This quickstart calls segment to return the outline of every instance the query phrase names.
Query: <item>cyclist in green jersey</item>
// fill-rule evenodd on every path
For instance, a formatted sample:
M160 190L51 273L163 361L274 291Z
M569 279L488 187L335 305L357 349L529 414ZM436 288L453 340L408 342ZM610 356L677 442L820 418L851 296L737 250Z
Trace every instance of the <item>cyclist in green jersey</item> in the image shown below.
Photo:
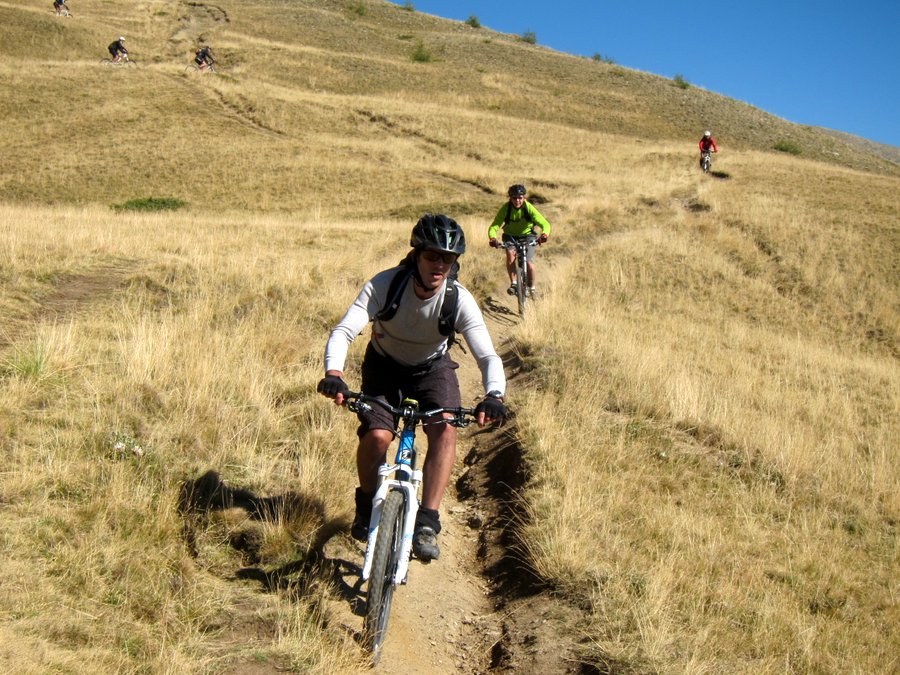
M527 191L523 184L515 184L508 188L508 202L501 207L488 230L489 242L492 247L501 247L503 242L521 238L535 237L540 245L548 240L551 228L550 224L545 218L526 198ZM515 248L506 248L506 268L511 283L507 292L511 295L516 295L517 291L515 279ZM535 247L528 248L527 261L528 291L529 295L535 295ZM502 241L498 238L502 231Z

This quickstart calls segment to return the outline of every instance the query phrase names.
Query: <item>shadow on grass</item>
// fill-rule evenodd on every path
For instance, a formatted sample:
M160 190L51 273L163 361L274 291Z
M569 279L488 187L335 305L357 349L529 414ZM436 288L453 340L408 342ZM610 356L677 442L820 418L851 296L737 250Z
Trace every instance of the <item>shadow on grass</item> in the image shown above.
M349 602L354 613L359 615L365 612L365 603L359 579L361 568L357 563L338 557L330 558L325 555L325 546L336 536L349 531L349 522L344 518L328 519L323 501L318 498L294 492L273 496L261 497L248 490L228 486L216 471L209 470L199 478L183 482L179 494L177 508L183 520L183 536L192 557L199 557L198 536L211 513L235 509L243 509L250 520L297 525L312 532L312 539L304 555L297 559L270 569L263 567L263 536L258 529L242 527L229 532L228 543L241 554L250 565L236 570L234 578L258 581L267 592L286 591L298 599L309 598L315 594L314 588L322 582L331 582L339 595Z

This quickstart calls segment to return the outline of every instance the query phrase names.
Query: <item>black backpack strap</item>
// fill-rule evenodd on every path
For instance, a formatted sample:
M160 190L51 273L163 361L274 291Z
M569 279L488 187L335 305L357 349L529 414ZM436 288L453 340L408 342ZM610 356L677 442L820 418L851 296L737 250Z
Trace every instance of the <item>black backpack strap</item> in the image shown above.
M533 216L531 212L528 208L529 204L526 199L523 203L523 210L525 219L533 226L534 220Z
M376 314L374 318L381 321L387 321L393 318L399 307L400 301L407 284L412 277L414 270L410 267L404 267L397 272L393 278L388 288L386 304Z
M455 334L455 325L459 296L459 289L457 283L448 279L439 316L439 331L442 335L449 336Z
M455 329L459 299L459 287L454 277L458 272L458 264L455 264L451 272L451 278L448 279L439 315L438 327L440 334L447 337L449 348L456 344L465 352L462 345L455 337ZM398 271L390 282L387 294L387 301L384 307L376 313L374 320L389 321L394 317L399 307L401 299L406 287L413 275L413 268L405 267Z
M457 311L459 302L459 286L454 279L448 279L443 301L440 312L439 319L439 332L447 337L448 349L457 344L464 354L466 351L462 343L456 339L456 333L455 328Z
M523 204L522 208L524 212L525 219L531 224L535 223L534 222L533 215L528 209L528 204L527 199ZM506 214L503 223L504 226L508 225L510 221L512 208L511 202L507 202L507 207Z

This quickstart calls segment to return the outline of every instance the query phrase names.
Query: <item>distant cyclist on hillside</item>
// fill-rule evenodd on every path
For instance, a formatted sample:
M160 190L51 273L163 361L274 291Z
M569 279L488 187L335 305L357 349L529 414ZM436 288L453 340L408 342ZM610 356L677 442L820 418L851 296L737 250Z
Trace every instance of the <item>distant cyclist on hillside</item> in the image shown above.
M526 189L524 185L516 184L508 188L508 202L501 207L488 230L489 242L492 247L501 247L503 242L530 237L535 237L539 244L545 243L549 237L551 226L541 213L526 199ZM511 295L516 295L517 289L515 278L515 248L506 248L506 267L510 280L510 286L507 292ZM536 279L534 261L536 249L532 246L528 248L527 258L528 294L534 296ZM502 242L498 238L502 229Z
M119 37L119 38L108 46L108 50L112 56L113 63L116 63L127 57L128 52L124 45L125 39L124 35Z
M506 382L502 361L497 354L480 309L472 294L452 278L458 257L466 251L465 234L457 222L447 216L426 214L417 223L411 232L411 248L401 265L378 273L364 285L360 293L330 335L325 349L325 377L317 384L317 391L341 405L349 389L342 376L350 344L371 321L371 337L361 365L362 393L382 398L397 407L405 397L417 399L421 410L460 406L461 396L456 370L459 366L448 353L454 331L462 334L481 372L485 396L475 409L477 424L483 425L502 420L507 415L503 400ZM424 562L439 558L437 535L442 531L438 510L455 462L457 433L454 426L439 423L426 426L427 452L425 459L421 505L417 513L412 545L415 556ZM378 479L378 469L394 436L397 421L377 405L368 411L359 413L357 460L359 485L355 494L356 512L351 528L352 538L366 541Z
M204 45L196 51L194 60L196 64L201 71L211 67L216 63L216 59L213 57L212 48L208 45Z
M700 157L700 163L702 168L704 154L708 152L717 153L717 145L709 130L707 130L699 141Z
M61 15L64 9L68 14L70 11L65 1L66 0L54 0L53 6L55 11L56 15Z

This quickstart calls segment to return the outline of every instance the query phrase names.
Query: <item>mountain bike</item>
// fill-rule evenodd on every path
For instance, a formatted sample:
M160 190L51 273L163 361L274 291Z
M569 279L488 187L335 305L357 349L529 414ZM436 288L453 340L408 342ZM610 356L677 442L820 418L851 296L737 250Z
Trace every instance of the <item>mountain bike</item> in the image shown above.
M206 72L215 73L217 72L214 64L208 64L202 67L195 63L192 63L185 68L185 73L204 73Z
M118 60L113 59L109 58L103 58L99 60L101 65L117 66L122 67L135 66L137 62L132 59L126 54Z
M712 160L711 155L711 151L705 149L701 154L700 166L704 173L708 173L710 171Z
M537 237L530 235L523 237L515 237L508 241L502 243L502 247L506 249L515 249L516 253L515 260L515 276L516 294L519 315L524 318L528 296L527 254L529 247L533 247L537 246Z
M418 491L424 473L416 466L417 454L415 435L417 426L446 423L456 427L464 427L474 421L475 409L461 408L439 408L427 411L419 411L417 401L405 398L397 408L382 399L355 392L348 392L345 396L347 409L357 413L371 410L373 404L380 406L398 418L399 441L394 462L382 464L378 472L378 487L375 493L361 578L367 582L367 608L364 626L364 644L371 651L373 664L377 664L386 635L393 593L397 585L406 584L412 549L413 531L419 506Z

